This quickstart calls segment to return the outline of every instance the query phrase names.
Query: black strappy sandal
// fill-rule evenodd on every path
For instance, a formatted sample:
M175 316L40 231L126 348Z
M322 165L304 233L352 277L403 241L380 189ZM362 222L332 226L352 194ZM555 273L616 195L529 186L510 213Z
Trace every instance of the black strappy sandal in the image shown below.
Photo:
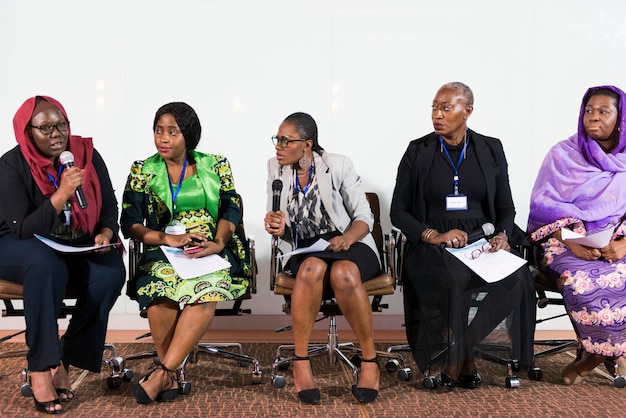
M169 369L159 362L155 362L153 369L148 372L138 383L133 389L132 394L138 404L148 404L155 400L161 402L172 402L177 398L180 392L178 388L169 389L160 391L156 396L155 399L151 399L145 390L140 384L144 382L149 378L152 373L159 369L163 370L165 372L161 380L161 387L166 386L163 384L165 379L171 387L172 382L178 382L178 374L176 370Z
M321 394L319 388L313 388L311 389L307 389L297 392L297 395L300 400L301 401L307 404L316 405L320 402ZM296 361L311 361L309 356L304 357L296 356L294 353L293 360Z
M373 402L377 397L379 391L375 389L367 388L361 388L357 387L358 382L352 386L352 392L355 398L362 404ZM368 363L376 363L380 370L379 360L378 356L371 359L366 359L362 358L361 361Z

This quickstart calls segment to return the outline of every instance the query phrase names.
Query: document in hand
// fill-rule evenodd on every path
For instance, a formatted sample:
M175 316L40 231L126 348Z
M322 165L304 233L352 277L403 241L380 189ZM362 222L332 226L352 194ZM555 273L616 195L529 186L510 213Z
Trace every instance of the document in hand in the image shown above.
M280 255L280 257L290 256L292 255L304 253L318 252L325 251L330 244L329 242L321 238L309 247L299 248L293 251L286 253Z
M47 245L53 249L59 252L64 253L81 253L90 252L102 248L119 245L119 243L113 243L106 245L80 246L74 246L63 244L39 235L34 234L34 236Z
M614 230L610 228L604 230L596 233L584 236L570 230L566 228L561 228L561 235L562 239L582 245L594 248L602 248L608 245L611 239Z
M495 252L481 251L482 247L488 243L484 238L468 246L461 248L446 248L446 250L466 265L484 280L489 283L496 282L510 275L526 263L524 259L504 250L499 250ZM472 257L473 253L479 256Z
M230 263L218 255L214 254L205 257L193 258L188 257L180 248L165 246L160 247L177 274L183 279L189 279L197 277L230 267Z

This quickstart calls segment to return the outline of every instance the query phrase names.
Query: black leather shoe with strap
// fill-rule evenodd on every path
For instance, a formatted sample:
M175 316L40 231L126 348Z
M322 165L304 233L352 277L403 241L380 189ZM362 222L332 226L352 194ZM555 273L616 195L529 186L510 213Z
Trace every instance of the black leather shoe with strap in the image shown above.
M352 387L352 392L356 399L362 404L373 402L377 397L379 391L375 389L369 388L359 388L356 383ZM371 363L376 363L379 368L380 368L378 355L372 359L366 359L362 358L360 362Z
M298 398L304 403L313 405L317 405L319 403L321 396L320 390L317 388L308 389L302 390L297 393ZM295 361L310 361L310 356L301 357L294 354L293 359Z

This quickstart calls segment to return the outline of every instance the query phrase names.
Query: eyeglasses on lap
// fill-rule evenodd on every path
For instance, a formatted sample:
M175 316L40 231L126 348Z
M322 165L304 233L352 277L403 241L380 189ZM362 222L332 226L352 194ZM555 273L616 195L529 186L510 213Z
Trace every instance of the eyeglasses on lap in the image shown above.
M477 259L483 254L489 251L489 250L493 247L487 242L480 247L473 250L469 253L464 254L468 259L472 260L476 260Z

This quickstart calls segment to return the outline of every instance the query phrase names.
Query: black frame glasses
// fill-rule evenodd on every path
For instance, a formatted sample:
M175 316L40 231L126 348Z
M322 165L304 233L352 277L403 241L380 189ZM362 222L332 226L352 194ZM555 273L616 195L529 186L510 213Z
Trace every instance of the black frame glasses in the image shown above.
M295 142L303 142L307 140L308 139L297 139L291 140L284 137L279 137L275 135L271 137L272 142L274 146L279 146L284 149L288 147L290 143Z
M63 121L56 124L48 124L39 126L29 125L33 128L39 129L43 135L49 135L53 133L55 129L63 133L68 131L69 126L70 122L68 121Z

